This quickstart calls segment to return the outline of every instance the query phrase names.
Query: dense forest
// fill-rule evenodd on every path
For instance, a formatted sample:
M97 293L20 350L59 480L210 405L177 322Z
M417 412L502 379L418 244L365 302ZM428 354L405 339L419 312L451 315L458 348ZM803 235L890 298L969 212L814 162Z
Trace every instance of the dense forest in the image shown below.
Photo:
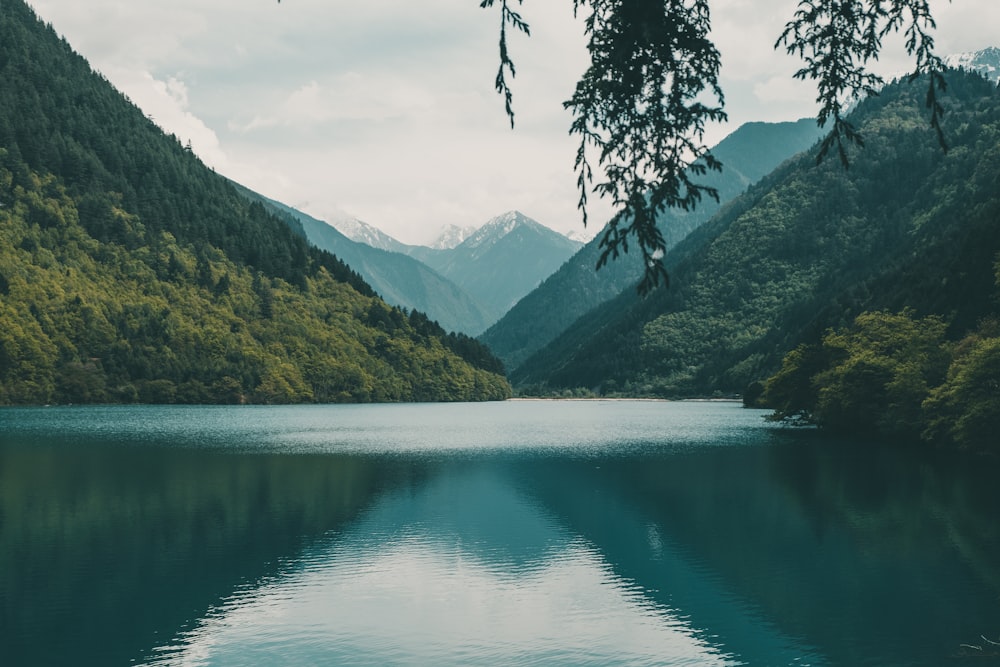
M953 384L983 373L990 362L991 319L997 312L996 264L1000 253L1000 98L996 85L975 74L951 72L945 129L951 149L942 152L926 120L921 86L896 83L860 105L853 117L865 140L865 146L851 155L851 167L845 170L835 159L818 163L813 152L783 165L677 246L665 259L672 276L671 287L642 300L630 290L588 315L513 373L514 382L537 392L583 389L604 394L664 396L734 395L778 372L784 355L801 344L820 344L826 332L848 330L858 316L871 311L927 323L932 315L940 319L940 342L954 352L936 358L936 370L924 379L931 391L948 377ZM948 385L932 401L939 407L962 402L958 385ZM867 379L869 394L885 391L882 374ZM829 423L834 412L826 404L815 416ZM949 358L976 369L949 368ZM996 396L988 381L975 389ZM846 346L831 339L827 346Z
M751 396L753 404L775 408L773 419L818 424L834 431L872 433L903 440L924 439L931 442L952 444L965 449L999 453L997 435L1000 431L1000 320L986 319L977 329L956 342L948 339L945 320L935 315L915 319L908 310L901 313L871 312L861 313L850 327L828 332L819 342L801 345L786 356L781 369L764 384L762 396Z
M503 399L510 391L500 363L484 346L464 335L447 333L423 314L388 307L355 272L333 255L310 246L301 232L240 195L230 182L204 166L176 137L166 135L84 61L20 0L0 3L0 322L0 403L97 402L265 402Z

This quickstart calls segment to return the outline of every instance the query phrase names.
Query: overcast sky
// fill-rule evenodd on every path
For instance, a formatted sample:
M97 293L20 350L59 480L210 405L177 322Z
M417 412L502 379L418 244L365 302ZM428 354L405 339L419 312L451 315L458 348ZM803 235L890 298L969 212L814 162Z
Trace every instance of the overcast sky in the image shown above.
M429 242L445 224L476 225L514 208L561 232L581 231L572 166L576 141L567 135L570 116L561 108L587 64L581 24L572 17L572 0L526 0L520 11L532 27L532 36L512 35L511 46L518 69L514 87L517 127L512 131L493 85L497 64L498 13L480 8L476 0L213 0L29 0L39 14L162 127L187 142L208 165L259 192L326 220L345 211L409 243ZM790 120L814 115L814 88L791 80L796 61L771 47L797 4L795 0L712 0L714 35L723 57L722 81L730 123L711 129L712 144L744 122ZM935 1L938 50L942 55L1000 45L1000 3L996 0ZM908 69L898 51L884 55L880 68L890 73ZM610 210L593 199L591 235Z

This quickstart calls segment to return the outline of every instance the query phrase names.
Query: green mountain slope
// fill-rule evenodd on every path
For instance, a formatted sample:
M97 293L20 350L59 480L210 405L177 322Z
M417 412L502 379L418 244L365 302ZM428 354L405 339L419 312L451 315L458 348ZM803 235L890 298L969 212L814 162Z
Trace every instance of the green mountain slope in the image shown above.
M0 403L140 401L145 402L433 400L502 398L510 392L498 361L469 337L448 335L420 313L405 314L382 303L360 277L332 255L309 246L302 234L239 194L227 180L208 169L172 136L167 136L100 76L20 0L0 2L0 322Z
M333 254L351 267L388 303L409 310L419 310L448 330L474 336L482 332L491 320L482 307L464 290L420 261L403 253L376 248L352 240L330 225L295 209L238 186L239 190L252 200L261 201L269 211L286 220L293 228L301 229L310 243Z
M818 165L812 153L787 163L739 198L668 254L667 264L673 279L671 287L641 301L629 290L579 321L565 334L524 364L514 375L516 383L565 387L597 387L607 391L670 396L741 392L750 383L776 372L783 354L805 340L817 339L828 327L844 326L865 310L910 308L916 316L939 314L947 321L950 336L959 337L995 310L995 264L1000 248L1000 100L996 87L979 76L950 72L946 132L952 149L942 153L926 120L919 85L895 84L859 106L854 118L864 133L866 147L852 155L852 167L846 171L833 159Z
M608 264L598 272L594 269L601 253L598 235L537 288L523 298L499 321L492 326L480 337L512 370L569 327L578 318L637 282L642 274L641 258L636 255L626 255ZM713 148L713 152L724 164L723 172L708 174L703 181L718 190L721 204L732 199L791 156L811 146L821 135L813 118L792 123L749 123L742 126ZM709 199L690 212L670 210L663 213L659 223L669 249L718 212L721 205Z

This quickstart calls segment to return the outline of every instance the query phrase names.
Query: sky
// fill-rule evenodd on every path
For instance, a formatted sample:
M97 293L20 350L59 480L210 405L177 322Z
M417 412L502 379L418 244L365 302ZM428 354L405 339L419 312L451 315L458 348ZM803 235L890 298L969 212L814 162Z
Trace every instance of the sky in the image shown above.
M589 228L582 227L573 168L576 140L567 134L571 118L562 106L588 65L582 23L573 17L572 0L525 0L519 9L532 30L531 37L511 33L510 44L518 73L513 83L516 124L512 130L493 83L498 63L499 15L496 8L480 9L478 0L197 0L28 0L36 12L161 127L188 143L207 165L254 190L326 221L347 215L356 217L407 243L429 243L445 225L476 226L513 208L560 232L592 237L612 209L592 196ZM722 55L721 80L730 121L710 128L706 140L713 145L744 122L793 120L815 115L815 87L791 78L799 63L772 46L797 5L796 0L712 0L713 37ZM931 0L938 27L936 38L940 55L1000 46L1000 3L995 0ZM898 43L888 45L876 69L888 76L910 68Z

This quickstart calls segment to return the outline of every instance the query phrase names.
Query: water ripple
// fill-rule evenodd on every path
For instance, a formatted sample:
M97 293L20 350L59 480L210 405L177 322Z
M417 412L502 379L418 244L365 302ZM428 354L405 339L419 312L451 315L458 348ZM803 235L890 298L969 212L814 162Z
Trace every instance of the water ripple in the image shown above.
M738 663L714 649L680 618L646 600L640 585L619 579L593 548L579 541L571 542L529 575L509 576L453 543L448 545L425 534L413 533L379 544L328 544L305 557L287 575L237 596L208 615L197 628L178 637L172 647L163 647L149 665L309 664L618 665L726 665Z

